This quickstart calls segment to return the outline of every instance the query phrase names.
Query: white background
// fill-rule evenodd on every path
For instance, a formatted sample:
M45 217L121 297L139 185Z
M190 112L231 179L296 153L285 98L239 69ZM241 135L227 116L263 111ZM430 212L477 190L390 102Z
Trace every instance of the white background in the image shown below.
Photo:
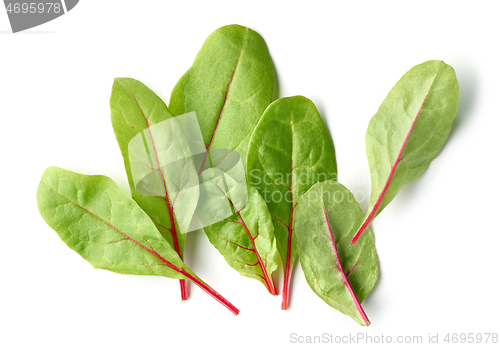
M447 333L499 333L499 197L498 150L500 122L499 111L499 1L416 1L243 1L112 1L82 0L72 11L58 19L22 33L12 34L5 11L0 9L1 222L0 257L0 346L201 346L210 341L219 346L282 346L291 344L290 334L306 335L364 333L374 336L405 336L438 334L441 341ZM370 187L364 140L367 123L393 85L410 67L431 59L441 59L455 68L460 86L458 114L442 152L419 179L407 185L373 223L380 264L380 280L363 305L372 325L367 329L327 305L310 290L298 265L294 274L290 310L280 311L281 297L272 297L259 282L243 277L228 266L202 233L190 233L187 239L186 264L241 310L238 318L192 284L188 302L181 302L178 282L172 279L122 275L95 269L62 242L38 214L35 195L40 177L47 166L54 165L83 173L108 175L129 193L120 152L115 140L109 116L109 98L114 77L131 77L141 80L167 101L175 82L189 67L206 37L219 26L237 23L258 31L267 43L276 68L280 96L305 95L317 105L334 139L341 182L353 191L369 196ZM274 276L282 288L281 270ZM367 200L360 204L366 210Z

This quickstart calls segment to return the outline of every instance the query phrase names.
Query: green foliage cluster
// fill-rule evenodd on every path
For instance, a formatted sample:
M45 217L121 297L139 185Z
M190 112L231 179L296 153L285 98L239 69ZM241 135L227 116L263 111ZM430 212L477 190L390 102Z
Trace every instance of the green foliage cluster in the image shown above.
M274 100L275 80L273 64L264 40L254 31L238 25L229 25L218 29L207 38L193 64L174 87L168 106L151 90L139 81L129 78L116 78L110 101L112 125L123 157L131 193L131 199L110 179L103 176L88 176L53 167L46 169L38 188L37 197L40 213L65 243L95 267L125 274L166 276L180 280L182 299L187 299L186 281L191 281L236 314L238 310L191 271L183 262L186 226L196 213L202 192L197 184L199 179L210 176L217 164L211 153L215 150L238 151L246 173L248 199L241 208L234 203L234 192L224 183L214 184L219 198L233 207L232 215L204 228L207 237L231 267L243 275L260 281L271 294L277 295L273 274L281 261L284 271L282 310L288 308L294 262L299 259L308 284L317 295L332 307L350 316L363 326L371 324L361 304L374 287L378 277L378 263L373 234L368 226L404 185L420 176L440 151L449 133L457 108L458 86L453 68L440 61L429 61L416 66L406 73L390 92L369 124L366 136L366 149L372 177L371 199L366 218L351 192L337 181L337 167L333 142L321 116L312 101L300 95ZM160 166L160 157L173 155L167 150L173 146L189 152L185 144L165 143L166 136L151 131L156 124L195 111L205 150L201 163L197 166L188 160L179 160L179 181L173 180L167 168ZM129 144L133 138L149 131L148 140L154 149L153 162L163 193L145 195L138 190L134 181ZM176 132L173 126L165 131Z

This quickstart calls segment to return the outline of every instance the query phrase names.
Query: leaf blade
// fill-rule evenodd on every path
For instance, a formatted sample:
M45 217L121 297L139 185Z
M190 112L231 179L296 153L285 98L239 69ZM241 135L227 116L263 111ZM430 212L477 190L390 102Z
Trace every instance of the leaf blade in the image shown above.
M265 109L273 99L274 87L274 68L266 44L259 34L248 28L237 25L229 25L216 30L206 39L197 55L193 64L177 83L172 91L169 106L173 113L178 115L194 111L198 119L206 149L198 174L202 175L211 151L219 149L237 151L245 166L250 136ZM245 207L228 219L205 227L205 231L210 241L226 259L230 265L243 275L255 278L262 282L272 294L277 293L271 275L275 269L276 255L274 236L264 213L256 213L266 207L264 202L255 197L255 202L250 201ZM254 221L254 212L263 219L268 238L257 238L261 244L262 250L258 250L259 246L252 244L251 239L255 232L256 224L250 226L247 219ZM247 246L255 252L254 257L237 253L234 247L244 241ZM260 269L255 275L245 269L245 265L257 264ZM227 236L226 230L233 230L235 239L220 240L217 235ZM249 196L254 197L254 193L250 191ZM225 193L224 187L219 187ZM267 259L267 265L262 258Z
M264 193L264 198L272 216L279 250L284 266L284 277L282 310L288 308L290 284L293 266L297 256L296 246L293 234L294 209L301 195L317 182L328 179L336 180L337 170L333 143L321 117L314 104L307 98L300 96L295 96L276 100L267 108L252 136L249 149L248 164L250 183Z
M209 240L225 259L229 265L243 276L253 278L261 282L271 294L277 295L276 288L272 279L272 274L278 267L277 261L278 253L275 238L273 232L273 225L266 205L262 198L254 188L250 188L248 200L245 206L226 220L205 227L205 232Z
M160 162L157 145L157 134L153 135L151 127L174 117L160 98L152 91L139 81L129 78L116 78L113 86L110 100L111 118L114 132L122 154L132 197L151 218L160 232L176 251L182 259L185 239L185 234L181 233L174 211L174 201L171 195L176 196L180 191L172 192L167 189L167 174ZM134 137L140 134L146 134L154 152L153 164L158 168L165 194L161 196L147 196L139 193L134 183L129 153L129 145ZM182 301L187 299L187 291L184 281L180 281ZM195 206L191 205L191 209L187 208L186 214L193 213ZM188 194L194 195L191 198L196 199L196 191L191 190Z
M94 267L124 274L151 275L190 280L236 314L240 311L236 308L193 273L182 261L177 253L163 237L148 216L132 199L128 198L112 180L104 176L86 176L56 167L48 167L42 176L37 192L37 201L40 213L49 226L54 229L65 243Z
M412 68L402 77L389 93L377 112L372 118L369 124L366 135L366 146L372 181L372 191L367 215L350 244L354 244L365 229L378 214L391 202L402 187L420 176L428 167L434 158L438 155L448 136L453 121L455 117L458 101L458 85L453 68L441 61L428 61Z
M349 240L355 232L358 224L363 218L363 214L352 194L339 183L332 181L325 181L316 184L300 198L296 210L297 218L294 225L301 264L308 283L312 290L329 305L350 316L362 325L370 325L369 320L360 304L366 297L375 285L378 275L378 265L373 236L370 230L361 238L359 243L354 246L349 245Z
M206 39L193 64L177 83L172 91L169 106L172 112L177 115L195 111L197 115L207 150L213 149L228 149L238 151L245 164L249 138L253 129L257 123L265 109L273 99L274 85L274 68L266 44L260 35L251 29L237 25L229 25L216 30Z

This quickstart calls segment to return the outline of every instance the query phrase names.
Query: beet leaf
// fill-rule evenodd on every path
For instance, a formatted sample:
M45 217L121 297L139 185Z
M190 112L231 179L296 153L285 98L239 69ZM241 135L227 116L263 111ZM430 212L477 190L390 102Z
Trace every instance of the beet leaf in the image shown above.
M410 69L397 83L389 93L377 112L370 121L366 135L366 150L371 173L371 196L367 215L350 243L355 244L366 228L377 215L391 202L402 187L422 175L440 151L449 134L451 126L456 114L458 99L458 84L453 68L441 61L426 61Z
M177 83L172 92L169 107L176 116L194 111L198 119L206 149L205 157L197 168L200 176L204 173L211 154L216 149L237 151L241 158L242 163L246 164L249 140L253 130L266 108L272 102L274 90L274 68L266 44L259 34L248 28L237 25L229 25L216 30L206 39L193 64ZM205 227L205 231L210 241L226 259L229 264L243 275L255 278L263 283L271 294L278 294L272 279L272 273L277 267L276 260L277 254L273 227L265 203L254 190L248 189L248 204L242 208L235 206L233 217L226 218L215 224ZM213 190L219 193L226 202L233 204L232 198L224 184L217 184L215 180ZM212 168L216 165L211 163Z
M336 180L337 174L334 146L328 131L314 104L307 98L300 96L278 99L268 107L252 136L249 150L247 167L249 182L257 188L266 201L273 220L278 247L284 268L284 277L282 309L286 310L288 306L291 280L293 267L297 254L293 225L296 217L294 211L300 197L317 182L329 179Z
M148 275L162 276L191 281L217 300L236 315L239 310L194 274L183 262L177 253L163 237L147 214L108 177L83 175L55 167L48 167L43 175L37 191L38 209L49 226L53 228L64 242L91 264L95 268L104 269L123 274Z
M132 197L138 204L151 218L160 232L182 259L185 239L185 235L179 227L177 212L183 214L185 218L190 220L194 212L199 195L196 173L191 161L182 164L184 181L188 182L194 178L197 182L188 189L181 189L181 185L168 184L169 180L175 176L167 172L160 158L169 155L172 145L163 131L154 131L154 126L174 117L165 104L155 93L139 81L129 78L117 78L114 83L110 100L111 118L115 135L123 157ZM161 182L159 191L154 191L149 194L139 193L133 179L133 169L130 161L129 144L134 137L143 135L145 144L151 157L144 165L148 165L157 171L157 177L152 177L157 181ZM187 299L187 290L185 281L180 279L182 301ZM183 150L189 150L189 148L181 149L172 154L176 155Z
M298 252L302 268L309 285L317 295L332 307L350 316L362 325L370 325L369 320L361 305L362 302L375 285L378 275L378 264L373 235L370 229L363 235L355 246L351 246L349 241L356 231L359 224L363 219L363 214L352 193L336 181L326 181L316 184L299 199L295 212L296 216L294 226Z

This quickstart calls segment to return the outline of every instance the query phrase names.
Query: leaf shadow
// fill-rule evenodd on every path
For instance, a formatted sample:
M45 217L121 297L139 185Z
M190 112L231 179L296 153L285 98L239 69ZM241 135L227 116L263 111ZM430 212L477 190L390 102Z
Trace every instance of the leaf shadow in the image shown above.
M330 129L329 119L325 116L326 113L325 108L322 101L314 100L310 100L313 102L317 109L326 127L331 139L332 139L333 142L333 137L331 132ZM334 145L335 147L335 143L334 141Z
M472 111L475 107L477 102L478 88L478 74L475 68L470 64L464 63L455 64L455 69L459 86L459 96L456 116L451 128L448 138L443 147L443 150L453 138L457 136L458 131L469 121L473 113Z
M278 264L276 271L271 274L272 279L279 296L282 296L283 284L284 266L280 255L278 254L277 260ZM293 268L292 270L292 275L293 273ZM292 279L293 281L293 276Z
M377 291L383 279L383 273L380 258L378 254L378 251L376 247L376 237L375 233L373 229L373 225L370 225L369 229L370 228L373 234L375 240L375 244L376 254L378 265L378 273L377 280L374 285L374 286L368 294L361 303L364 310L368 313L368 317L371 317L370 311L373 316L384 310L383 302L379 299Z
M203 261L202 256L197 250L201 249L200 248L200 244L205 235L204 230L202 229L187 232L184 244L183 255L183 261L188 268L192 269L193 267L192 265ZM188 281L186 283L186 289L187 297L190 298L191 287L192 283Z
M203 229L197 229L199 230L194 230L186 234L186 239L184 247L183 257L184 262L187 266L191 268L194 264L198 264L207 260L203 258L203 254L197 250L201 250L201 244L205 242L206 236Z
M122 175L116 176L114 175L110 175L110 179L111 177L113 180L124 193L129 197L131 197L130 187L127 179Z
M274 82L274 88L273 92L272 101L279 99L280 95L280 85L278 76L276 68L274 64L273 64Z
M326 115L327 112L323 102L321 100L319 101L315 100L311 100L314 104L320 115L325 125L327 131L333 143L335 152L335 160L338 167L337 156L338 152L335 143L334 137L330 129L331 127L330 120ZM337 171L337 181L338 179L338 169Z
M368 317L370 317L370 311L373 316L384 310L384 305L382 301L378 298L376 292L380 286L380 284L383 279L382 272L380 268L380 262L379 265L379 270L378 277L377 281L372 289L365 299L361 303L364 310L368 313Z

